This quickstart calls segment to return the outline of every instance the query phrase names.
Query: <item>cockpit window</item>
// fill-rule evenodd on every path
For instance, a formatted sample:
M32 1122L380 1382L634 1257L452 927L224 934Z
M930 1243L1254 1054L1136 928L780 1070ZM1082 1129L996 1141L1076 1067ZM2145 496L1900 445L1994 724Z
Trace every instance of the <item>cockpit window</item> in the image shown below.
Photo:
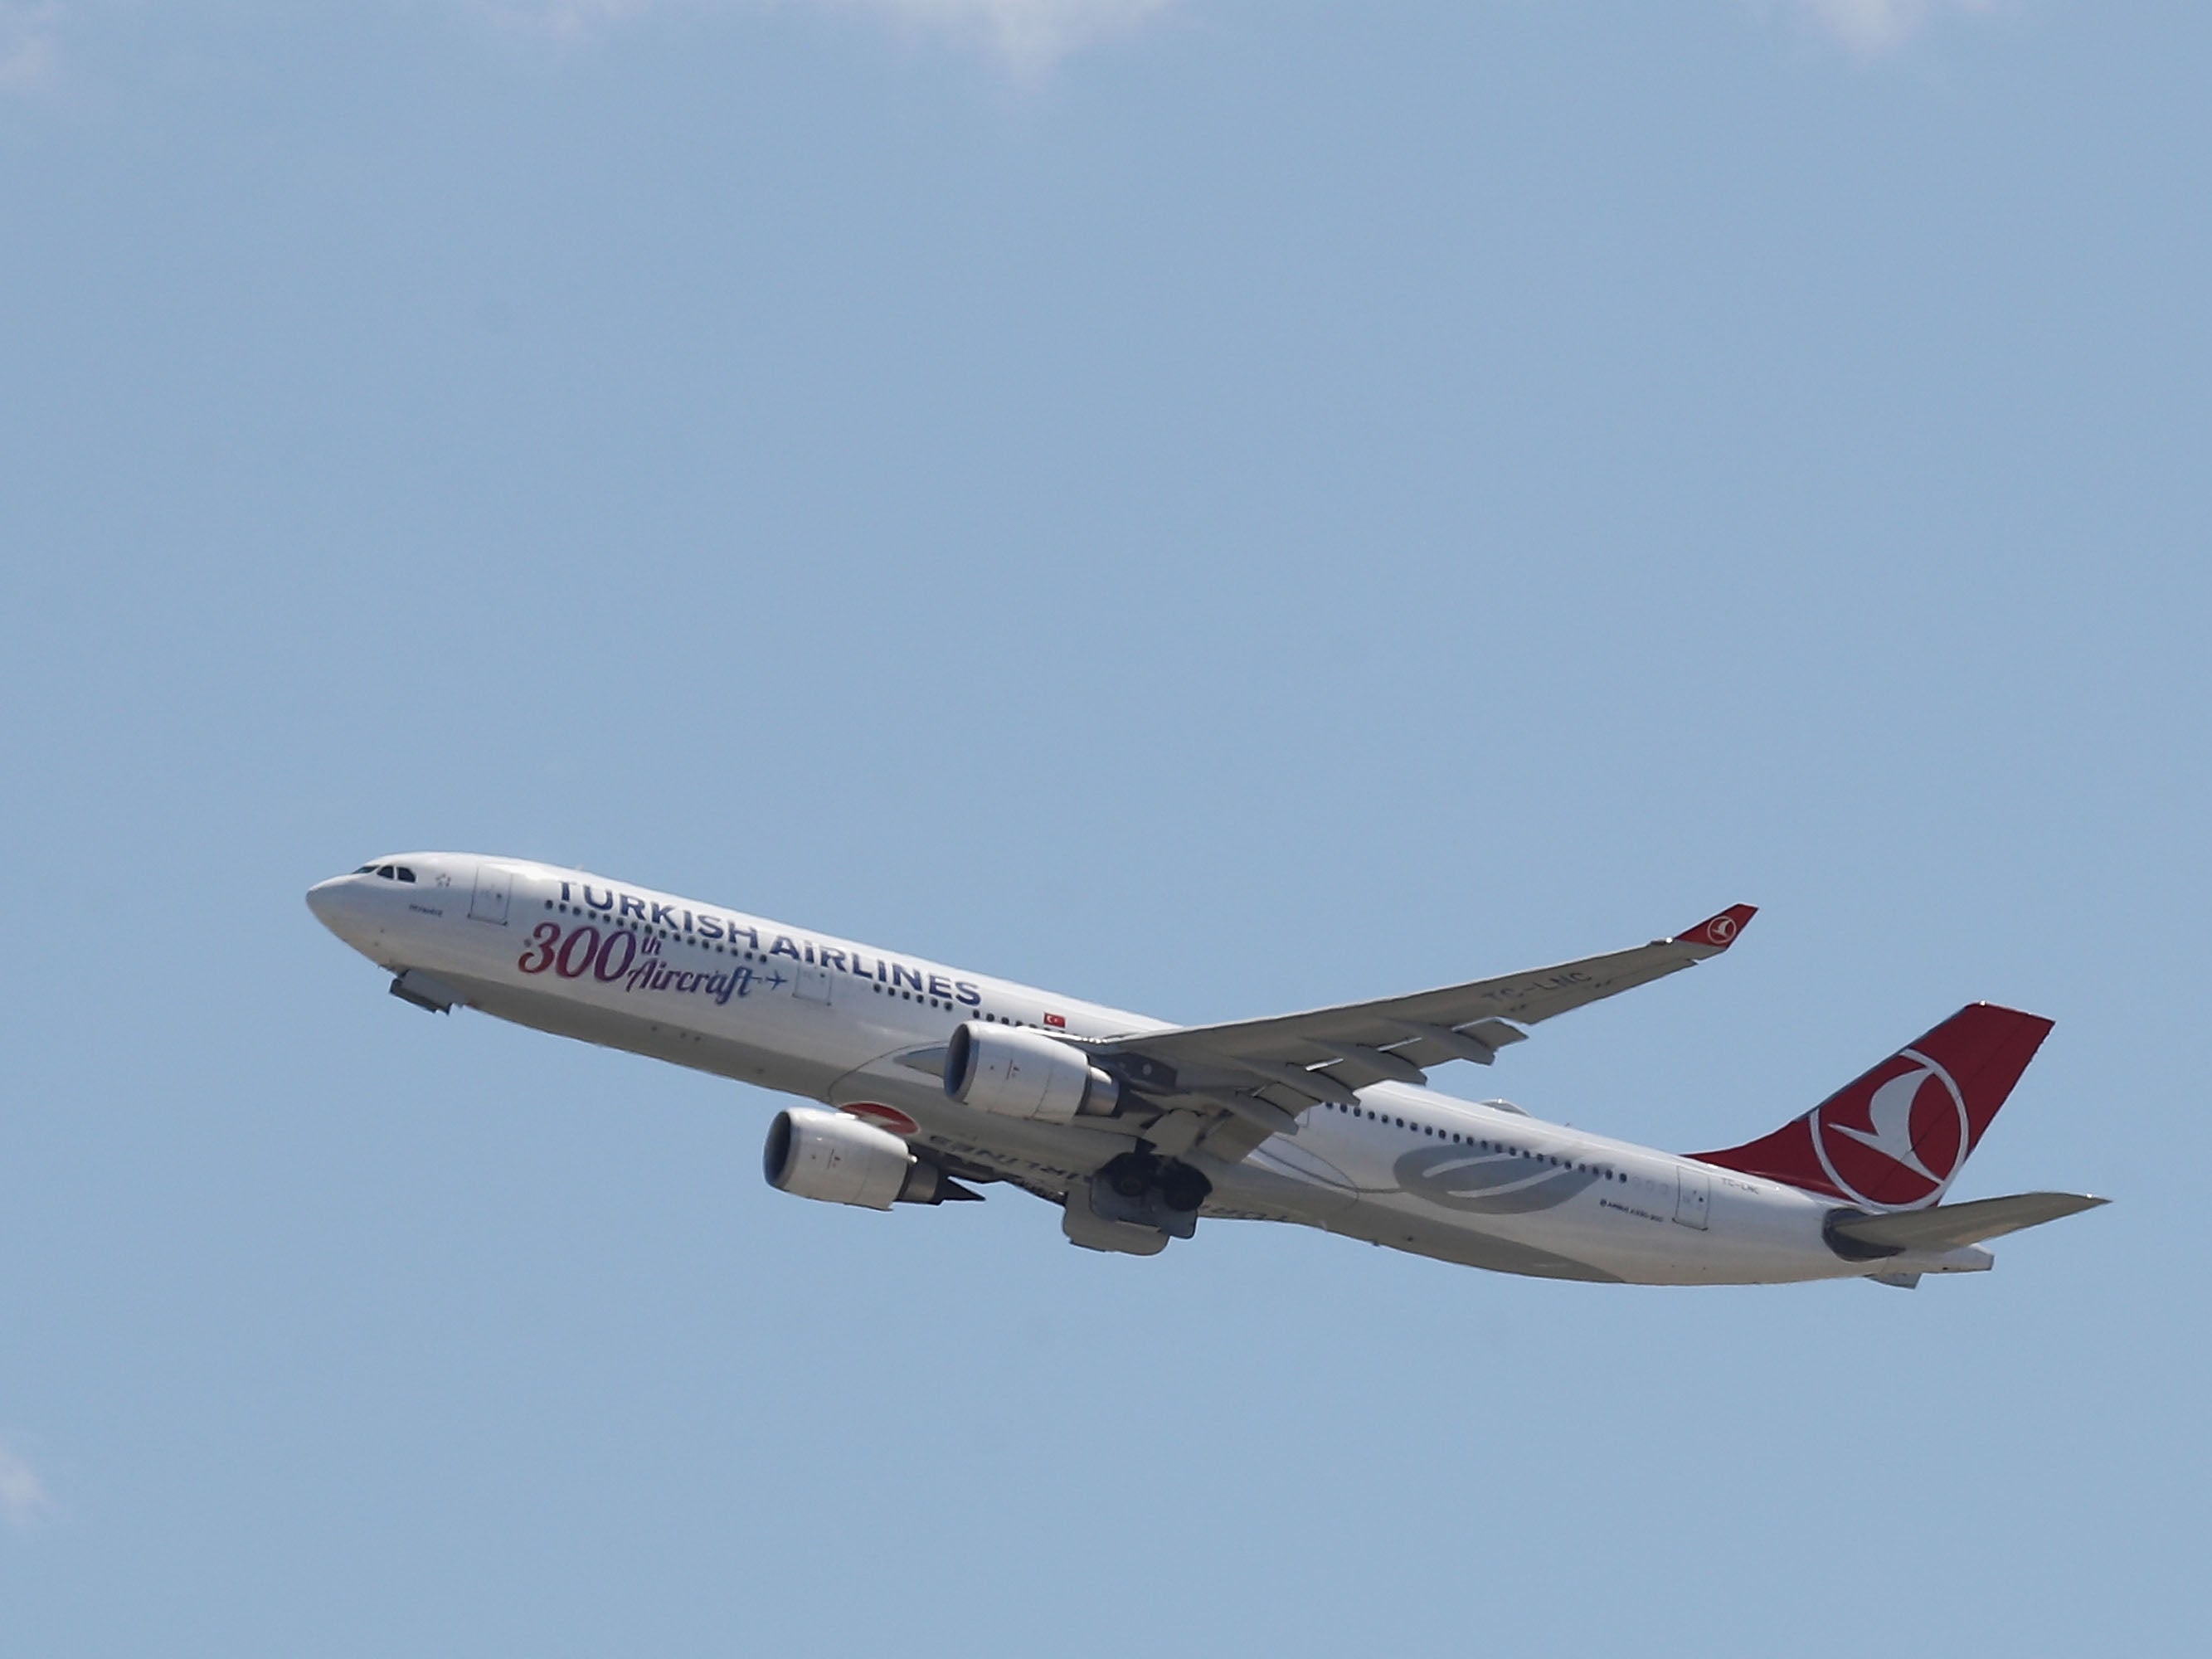
M355 873L374 873L375 866L372 865L365 865L358 867Z
M404 883L416 883L416 878L415 872L408 866L397 866L397 878Z
M396 868L391 865L383 865L376 867L375 873L381 878L396 879Z

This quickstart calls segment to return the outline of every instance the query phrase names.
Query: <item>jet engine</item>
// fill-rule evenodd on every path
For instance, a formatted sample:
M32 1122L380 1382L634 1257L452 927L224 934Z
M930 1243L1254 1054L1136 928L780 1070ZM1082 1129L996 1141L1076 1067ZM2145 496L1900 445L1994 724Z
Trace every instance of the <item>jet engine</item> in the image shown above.
M943 1077L945 1093L957 1103L1011 1117L1064 1124L1079 1115L1109 1116L1118 1105L1120 1085L1073 1046L1026 1027L1004 1027L970 1020L955 1029L947 1048Z
M977 1197L948 1178L938 1165L917 1158L898 1136L846 1114L803 1106L779 1111L769 1128L763 1152L764 1176L773 1188L805 1198L886 1210L896 1202L936 1204L949 1199Z

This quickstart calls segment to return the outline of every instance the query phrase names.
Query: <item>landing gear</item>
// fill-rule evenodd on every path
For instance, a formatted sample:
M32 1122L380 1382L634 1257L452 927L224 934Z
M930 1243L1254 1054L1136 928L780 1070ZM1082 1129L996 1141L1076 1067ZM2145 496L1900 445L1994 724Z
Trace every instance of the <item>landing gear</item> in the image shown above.
M1116 1158L1102 1170L1116 1195L1133 1200L1141 1199L1153 1181L1152 1165L1158 1163L1145 1155L1132 1153Z
M1188 1237L1194 1231L1196 1214L1212 1192L1212 1182L1196 1169L1176 1161L1162 1159L1148 1147L1143 1146L1112 1159L1097 1172L1091 1188L1091 1208L1108 1218L1155 1227L1176 1237Z
M1212 1189L1211 1182L1195 1169L1176 1162L1163 1165L1158 1184L1163 1202L1171 1210L1185 1212L1194 1212L1202 1206Z

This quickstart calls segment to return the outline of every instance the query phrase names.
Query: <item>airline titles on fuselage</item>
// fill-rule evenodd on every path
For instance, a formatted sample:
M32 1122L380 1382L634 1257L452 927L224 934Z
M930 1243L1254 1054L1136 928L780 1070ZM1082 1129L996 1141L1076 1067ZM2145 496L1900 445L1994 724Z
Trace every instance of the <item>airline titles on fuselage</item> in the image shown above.
M762 931L750 922L622 890L562 880L557 907L562 914L586 918L572 927L550 920L537 924L516 963L519 972L621 984L626 991L660 991L708 997L719 1006L759 988L775 988L792 981L781 971L782 963L842 974L897 992L974 1008L980 1006L983 994L977 985L878 954L779 932L763 945ZM663 935L748 959L722 970L684 969L664 960Z

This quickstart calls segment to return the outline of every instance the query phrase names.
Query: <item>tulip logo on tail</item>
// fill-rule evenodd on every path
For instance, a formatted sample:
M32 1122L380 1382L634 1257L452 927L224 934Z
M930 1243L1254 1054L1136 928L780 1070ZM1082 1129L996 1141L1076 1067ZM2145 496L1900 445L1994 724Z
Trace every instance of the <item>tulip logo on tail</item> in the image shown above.
M1936 1202L1963 1160L1972 1139L1966 1106L1960 1087L1942 1065L1909 1048L1816 1110L1811 1117L1812 1140L1822 1170L1840 1194L1858 1203L1887 1208L1919 1208Z
M1873 1208L1912 1210L1936 1204L2052 1027L2049 1019L1993 1005L1968 1006L1802 1115L1768 1134L1734 1147L1693 1155L1699 1160Z

